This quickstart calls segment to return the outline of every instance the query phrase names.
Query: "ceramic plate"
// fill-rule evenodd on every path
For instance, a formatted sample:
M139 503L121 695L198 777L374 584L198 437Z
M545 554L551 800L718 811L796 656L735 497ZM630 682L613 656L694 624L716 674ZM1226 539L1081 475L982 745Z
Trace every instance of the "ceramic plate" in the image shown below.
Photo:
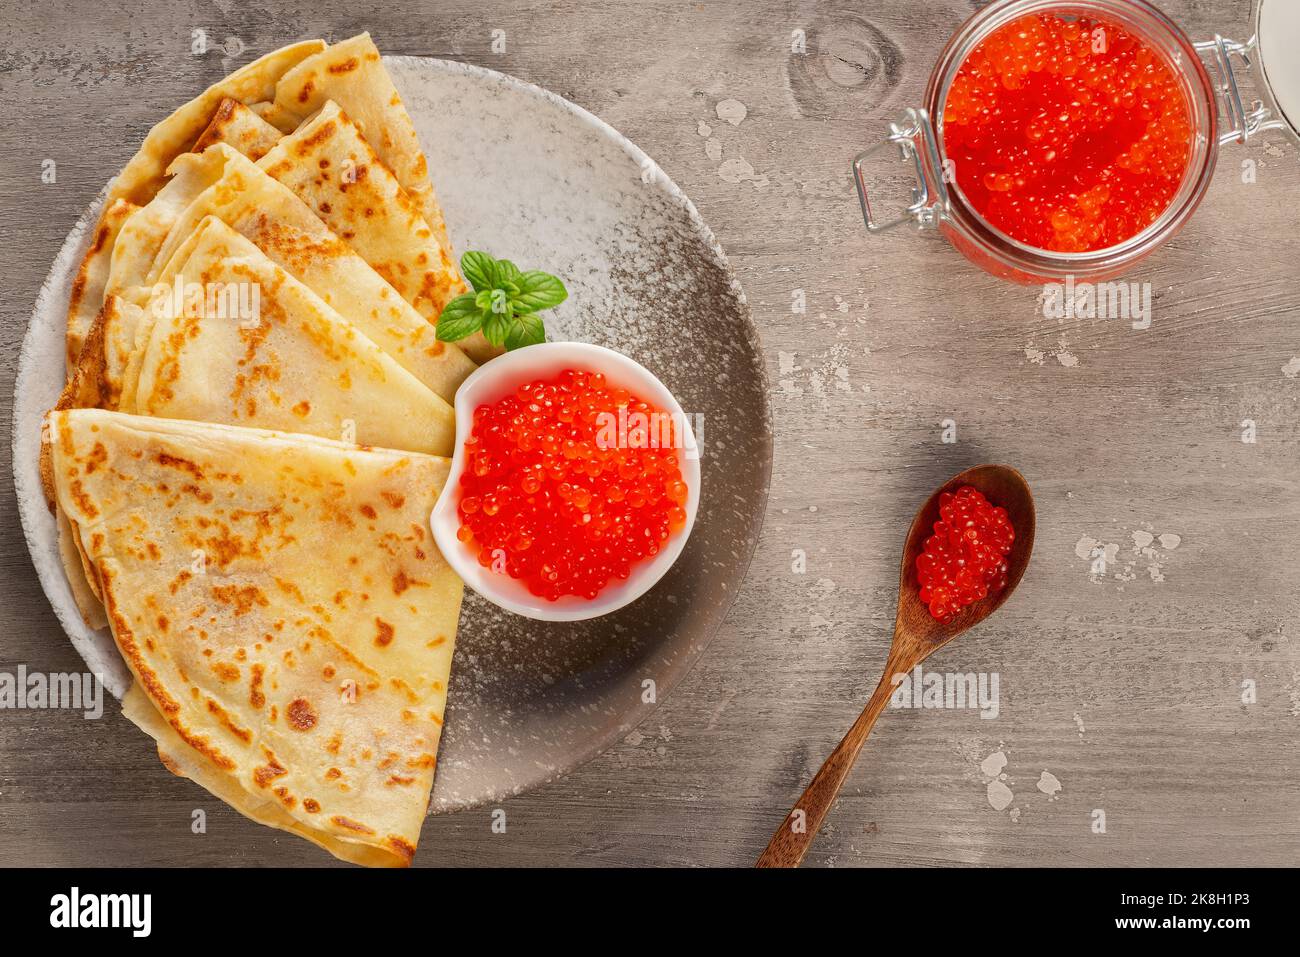
M640 149L590 113L546 91L490 70L415 57L384 58L418 128L456 250L479 249L563 276L571 296L547 321L550 339L587 341L626 352L661 378L692 417L702 449L702 498L694 532L674 569L650 593L614 615L583 623L540 623L508 614L467 591L454 660L448 710L431 810L447 810L504 798L553 779L595 755L639 724L704 651L737 593L756 545L770 476L771 423L760 347L743 294L714 237L689 200ZM119 698L130 680L108 632L91 632L79 617L58 559L55 524L40 491L38 462L40 418L55 402L62 383L65 315L70 286L99 209L97 201L72 230L41 291L21 353L15 400L14 467L24 529L41 583L77 650Z

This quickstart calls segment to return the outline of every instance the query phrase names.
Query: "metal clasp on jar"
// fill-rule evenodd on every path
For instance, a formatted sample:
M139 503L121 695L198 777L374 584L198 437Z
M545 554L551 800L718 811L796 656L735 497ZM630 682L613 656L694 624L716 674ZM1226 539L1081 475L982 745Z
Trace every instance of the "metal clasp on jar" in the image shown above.
M858 154L851 165L866 228L869 232L879 233L909 221L921 228L935 227L948 207L948 196L934 129L927 110L919 108L908 108L900 120L890 124L890 132L883 140ZM912 159L916 182L912 189L912 203L898 217L882 222L873 217L863 168L866 160L889 145L897 146L902 160Z
M1214 88L1228 128L1218 136L1220 146L1232 142L1244 143L1253 135L1268 130L1289 128L1286 122L1273 116L1273 111L1260 100L1255 100L1248 110L1243 101L1232 59L1236 56L1247 71L1254 71L1251 55L1256 49L1258 41L1256 35L1244 44L1216 34L1213 40L1202 41L1192 44L1213 74Z

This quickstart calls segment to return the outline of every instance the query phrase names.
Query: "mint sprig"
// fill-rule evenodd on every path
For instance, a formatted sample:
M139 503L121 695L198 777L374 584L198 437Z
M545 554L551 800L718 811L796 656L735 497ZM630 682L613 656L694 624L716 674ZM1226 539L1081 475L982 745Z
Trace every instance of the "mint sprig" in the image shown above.
M513 262L503 259L499 260L482 251L467 251L461 258L461 271L474 290L453 299L445 305L437 321L436 332L438 340L454 342L480 331L491 345L511 350L545 341L545 327L537 312L559 305L567 298L567 290L556 276L537 270L523 272Z

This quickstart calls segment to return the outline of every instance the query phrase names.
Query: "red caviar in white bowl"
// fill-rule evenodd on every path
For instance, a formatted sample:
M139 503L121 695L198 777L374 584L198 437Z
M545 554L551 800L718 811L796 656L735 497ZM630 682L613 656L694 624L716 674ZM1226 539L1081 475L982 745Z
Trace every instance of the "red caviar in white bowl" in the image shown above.
M671 392L653 373L616 351L584 343L552 342L516 349L481 366L459 388L455 403L458 443L446 484L430 517L439 550L467 585L500 607L541 621L588 620L624 607L652 588L682 556L701 500L701 454L691 422Z
M667 413L622 387L609 383L603 373L569 368L552 377L527 380L495 402L475 408L472 434L464 440L467 460L460 482L458 539L474 551L482 567L500 563L508 575L523 582L532 594L554 602L566 594L593 599L613 580L626 581L636 563L658 554L672 536L684 530L689 489L682 477L675 421Z

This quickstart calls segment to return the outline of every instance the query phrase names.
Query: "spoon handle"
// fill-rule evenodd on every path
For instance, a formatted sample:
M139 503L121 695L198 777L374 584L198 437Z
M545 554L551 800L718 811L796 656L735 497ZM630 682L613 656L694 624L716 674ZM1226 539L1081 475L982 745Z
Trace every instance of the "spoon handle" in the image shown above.
M810 847L878 717L888 702L893 689L891 675L912 670L915 662L904 663L891 653L879 683L863 711L836 748L825 761L792 810L779 827L756 863L756 867L798 867Z

